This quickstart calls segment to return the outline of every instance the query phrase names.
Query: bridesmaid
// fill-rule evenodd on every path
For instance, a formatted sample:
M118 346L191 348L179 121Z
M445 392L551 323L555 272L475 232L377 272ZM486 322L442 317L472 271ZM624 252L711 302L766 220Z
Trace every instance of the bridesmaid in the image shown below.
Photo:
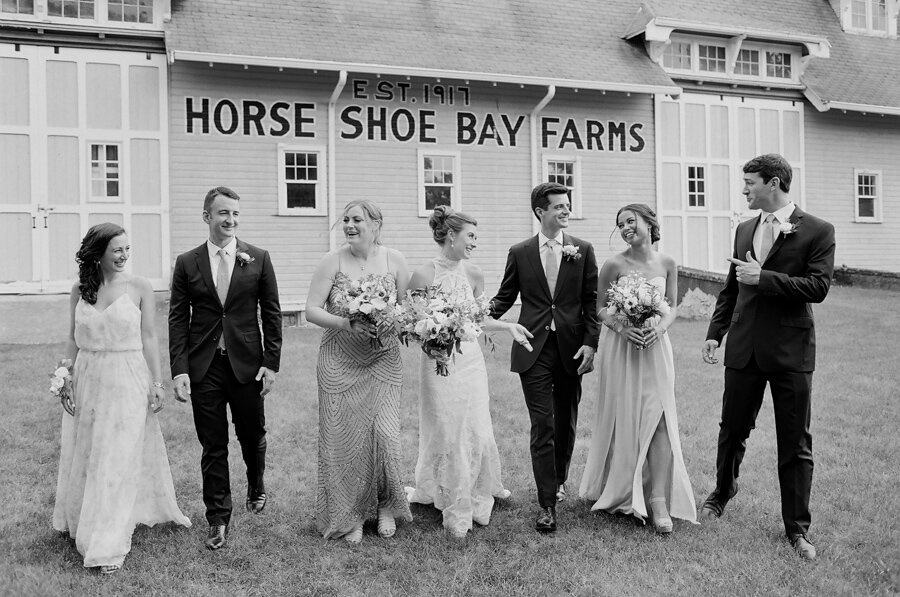
M137 523L149 526L170 521L189 528L190 523L177 506L167 454L157 415L163 406L164 395L154 320L155 308L153 289L146 279L127 274L124 267L131 253L126 231L111 222L95 225L86 234L76 255L80 275L71 292L70 325L66 365L74 363L71 369L74 395L60 394L63 408L60 457L53 527L74 539L86 567L96 567L102 575L119 571L131 546L132 533Z
M403 254L379 244L383 219L380 209L372 201L360 200L348 203L343 214L343 230L347 244L324 256L313 275L307 299L306 320L324 328L317 366L319 406L318 477L316 505L317 528L325 538L342 537L354 545L362 540L364 521L377 516L378 534L390 538L395 532L395 518L412 521L400 474L400 425L399 406L402 381L402 368L398 338L391 333L378 336L378 330L369 323L348 317L347 294L351 283L372 276L405 296L409 274ZM377 336L382 346L373 348L372 339Z
M663 535L673 531L672 516L696 523L696 508L692 489L682 457L675 404L675 374L672 348L666 329L676 320L677 270L674 259L657 251L653 245L659 240L659 225L654 211L646 204L631 204L619 209L616 220L619 231L628 248L606 261L600 271L599 289L604 292L621 278L637 273L659 289L671 307L669 313L656 319L646 330L620 326L604 307L598 315L605 327L602 331L598 351L600 380L599 395L587 462L580 490L581 496L595 501L591 509L630 514L640 519L651 518L654 529Z

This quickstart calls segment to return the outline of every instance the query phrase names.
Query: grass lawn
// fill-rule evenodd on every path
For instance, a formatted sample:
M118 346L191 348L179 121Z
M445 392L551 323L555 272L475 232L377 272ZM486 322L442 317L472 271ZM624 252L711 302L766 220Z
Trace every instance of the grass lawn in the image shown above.
M508 341L497 334L497 352L488 355L494 427L511 498L497 505L489 527L477 527L463 543L443 534L438 510L414 505L414 523L400 525L395 539L383 541L369 525L360 547L322 539L314 529L317 417L315 366L320 333L316 328L286 328L281 373L267 406L269 433L267 481L270 503L260 517L235 510L228 548L212 554L201 546L206 532L200 486L199 451L189 407L170 398L160 416L180 505L195 525L189 530L171 526L138 529L122 572L107 578L85 569L75 546L50 527L57 473L61 408L46 391L47 374L62 352L63 344L0 345L3 390L0 394L0 595L585 595L887 595L900 593L900 453L897 339L900 322L896 293L835 287L824 305L816 306L819 349L813 399L814 475L811 534L820 558L811 564L795 558L783 534L777 484L774 424L770 398L765 401L744 462L740 493L719 522L700 526L677 522L674 535L662 538L628 518L591 514L588 502L575 498L560 506L560 530L552 536L541 536L531 529L537 508L528 449L528 418L517 376L508 372ZM712 488L723 368L704 364L699 355L707 323L679 320L670 330L675 351L680 428L684 455L698 505ZM417 446L418 351L405 348L406 381L402 406L404 483L412 486ZM575 494L582 475L596 400L597 373L586 376L569 490ZM237 443L232 438L232 489L240 505L246 485ZM160 317L161 349L165 354L164 317Z

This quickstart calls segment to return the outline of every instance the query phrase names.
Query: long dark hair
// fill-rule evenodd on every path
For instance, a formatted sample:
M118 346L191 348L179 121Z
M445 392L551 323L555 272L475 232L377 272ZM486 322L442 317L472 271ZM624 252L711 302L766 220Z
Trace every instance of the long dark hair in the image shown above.
M82 240L80 248L77 252L75 259L79 266L79 291L84 301L92 305L96 303L98 290L103 281L103 276L100 266L100 260L112 239L126 233L123 228L114 223L106 222L91 227Z
M660 227L658 221L656 212L648 205L639 203L632 203L621 208L616 215L616 222L620 214L624 211L631 211L641 218L647 223L650 230L651 242L655 243L660 240Z

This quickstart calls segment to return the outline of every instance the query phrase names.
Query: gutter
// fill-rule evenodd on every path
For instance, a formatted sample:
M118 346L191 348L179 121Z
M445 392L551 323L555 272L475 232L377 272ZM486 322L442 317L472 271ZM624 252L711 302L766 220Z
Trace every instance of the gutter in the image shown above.
M328 201L329 250L333 251L337 245L335 226L337 221L336 206L336 170L335 166L336 156L336 136L335 109L336 103L346 83L347 77L347 71L341 70L336 84L328 103L328 139L327 143Z
M900 106L884 106L825 100L808 87L803 92L807 100L820 112L826 112L833 109L840 110L844 112L850 111L864 114L874 114L883 115L900 116Z
M563 79L472 71L462 71L391 65L385 65L287 58L199 52L171 49L168 53L170 65L177 61L260 66L331 71L343 71L360 73L430 78L447 78L527 85L545 86L549 85L586 90L602 90L616 92L679 95L682 88L672 85L653 85L585 80Z
M545 95L530 113L530 128L532 175L532 187L537 186L541 179L538 144L539 144L538 135L537 116L549 103L554 98L556 91L556 87L552 84L547 86L547 92ZM536 233L539 229L540 225L536 218L533 222L533 228Z

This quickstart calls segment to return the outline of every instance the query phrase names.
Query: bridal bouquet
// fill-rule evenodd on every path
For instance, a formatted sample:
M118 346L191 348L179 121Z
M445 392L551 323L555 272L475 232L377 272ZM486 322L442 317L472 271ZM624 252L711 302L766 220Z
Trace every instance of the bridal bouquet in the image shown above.
M622 325L626 327L643 328L651 318L668 314L670 308L663 294L641 274L637 272L631 272L627 275L620 277L618 281L612 284L607 291L607 313Z
M461 341L475 341L482 332L481 324L489 317L490 308L489 301L483 296L476 298L458 293L449 293L436 286L430 286L420 290L408 291L406 302L395 310L395 324L399 332L400 339L408 346L410 341L420 343L424 353L435 362L435 370L438 375L445 376L449 374L448 366L454 352L461 352Z
M346 290L345 300L349 315L351 320L362 320L373 324L377 327L376 335L372 340L372 348L383 348L380 337L393 329L393 314L397 304L396 291L385 284L385 277L372 274L370 274L358 280L351 281Z
M72 362L70 359L63 359L58 363L57 367L53 372L49 374L50 380L50 386L49 390L52 395L58 398L62 401L70 401L72 397L72 376L71 372Z

